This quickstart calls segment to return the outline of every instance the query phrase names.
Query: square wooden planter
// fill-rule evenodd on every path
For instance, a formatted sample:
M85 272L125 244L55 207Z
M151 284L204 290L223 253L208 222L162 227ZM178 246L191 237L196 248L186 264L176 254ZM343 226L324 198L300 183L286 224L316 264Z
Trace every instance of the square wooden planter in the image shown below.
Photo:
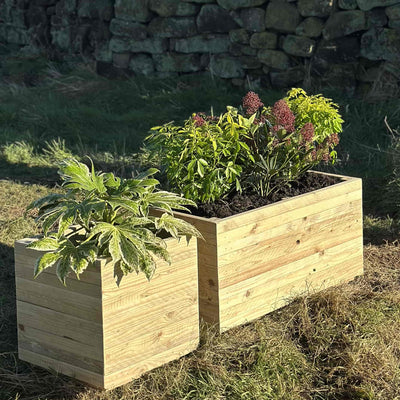
M199 338L197 243L193 238L187 246L186 241L168 240L168 249L173 261L171 265L160 261L153 279L149 283L143 274L132 274L123 277L119 287L115 283L113 263L101 258L83 274L79 281L72 275L68 278L66 288L60 283L53 269L45 270L37 279L33 280L33 269L35 261L40 253L36 250L25 248L33 239L24 239L15 243L16 286L19 358L32 363L75 378L97 387L108 389L127 383L145 372L191 352L198 346Z
M255 319L287 304L289 299L306 292L313 292L348 281L363 273L362 188L362 179L334 175L341 178L341 182L325 188L284 200L253 210L225 218L205 218L179 213L175 215L197 226L206 240L198 239L199 295L200 317L206 321L218 325L220 332Z

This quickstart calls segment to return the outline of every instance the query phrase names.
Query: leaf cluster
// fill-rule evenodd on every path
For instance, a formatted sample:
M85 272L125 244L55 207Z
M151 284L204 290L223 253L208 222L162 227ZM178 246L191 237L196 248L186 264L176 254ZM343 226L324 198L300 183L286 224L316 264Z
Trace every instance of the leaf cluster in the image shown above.
M247 115L249 101L245 102L239 109L228 106L227 112L218 117L194 114L181 127L170 123L152 128L152 133L147 139L151 151L157 155L166 171L169 184L172 189L195 201L211 202L224 197L234 191L256 192L264 197L296 180L307 171L322 161L335 161L336 155L334 148L339 140L337 134L341 132L343 120L338 112L338 106L330 100L320 95L307 95L303 89L293 89L288 92L287 97L276 103L276 107L264 107L261 101L255 93L249 93L252 103L260 106L257 111L251 115ZM293 126L285 125L285 121L295 121Z
M72 271L78 276L98 257L110 257L123 274L143 272L149 280L154 274L157 257L171 262L162 233L175 238L196 236L200 236L199 232L190 224L173 216L172 209L189 211L186 206L195 204L173 193L155 190L159 182L152 177L158 170L151 169L130 179L123 179L116 177L111 173L96 172L92 164L91 171L85 164L73 159L68 159L61 164L59 171L66 193L48 195L31 203L27 210L38 209L36 221L43 229L44 237L31 243L28 247L47 252L36 261L34 274L36 278L46 268L55 266L58 278L65 284L67 275ZM150 208L157 208L162 211L161 216L157 217L150 215Z
M152 134L147 138L149 149L160 156L167 172L167 177L171 188L181 193L187 198L203 202L210 202L218 199L235 187L240 190L240 178L243 168L248 159L254 161L252 151L247 143L250 139L249 128L252 122L238 114L236 109L229 107L227 112L218 117L212 117L199 125L193 117L188 119L183 126L175 126L171 123L152 128Z

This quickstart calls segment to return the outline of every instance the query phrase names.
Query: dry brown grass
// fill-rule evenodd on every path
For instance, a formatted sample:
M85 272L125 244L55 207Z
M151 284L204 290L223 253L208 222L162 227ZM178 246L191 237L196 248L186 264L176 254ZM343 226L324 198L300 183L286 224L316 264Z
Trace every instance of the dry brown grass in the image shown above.
M61 400L170 400L181 399L276 400L339 400L352 399L391 400L400 399L400 248L395 244L376 246L365 246L365 276L349 284L336 287L314 295L297 299L289 306L245 326L233 329L222 335L217 335L211 326L202 327L202 343L199 349L190 355L148 373L141 378L113 391L105 392L85 386L71 379L56 375L18 360L16 350L15 292L14 285L12 243L19 237L35 233L33 222L22 217L25 207L32 199L43 195L48 189L41 186L22 185L0 180L0 261L0 400L54 399Z

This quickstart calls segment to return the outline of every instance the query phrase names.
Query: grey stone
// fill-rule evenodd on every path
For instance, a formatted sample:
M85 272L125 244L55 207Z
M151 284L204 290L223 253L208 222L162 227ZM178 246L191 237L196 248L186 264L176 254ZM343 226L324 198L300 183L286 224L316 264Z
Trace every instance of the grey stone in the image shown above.
M389 27L392 28L400 28L400 4L385 8L385 12L386 14L389 19Z
M285 2L281 0L272 0L268 5L266 11L266 17L265 21L266 27L270 29L274 29L281 32L295 32L296 28L301 20L300 15L295 5Z
M109 42L104 42L106 43L99 43L96 47L94 55L95 56L95 60L98 61L107 63L111 63L112 61L112 52L109 47Z
M112 17L113 13L113 0L95 0L97 1L89 0L80 0L78 7L78 16L82 18L101 19L101 20L110 21Z
M238 56L242 55L242 45L241 45L237 43L231 43L229 46L229 53L234 56Z
M197 14L199 7L195 4L182 2L181 0L149 0L149 7L151 11L153 11L162 17L179 16L192 16Z
M400 31L393 29L372 28L362 35L361 40L361 55L370 60L385 60L393 62L400 62Z
M199 32L215 32L219 33L224 32L228 32L233 29L238 28L237 24L232 17L226 10L216 5L211 4L202 6L197 18L197 25Z
M11 20L12 25L16 27L22 28L26 28L25 19L25 14L24 10L16 8L10 8L9 12L10 12L9 16Z
M153 57L156 70L160 72L195 72L200 70L200 59L198 55L188 54L182 54L166 53L164 54L154 55Z
M71 37L72 31L70 26L63 26L61 25L57 26L52 25L50 33L51 33L52 42L54 46L59 48L62 50L69 50L69 49L71 45L72 38Z
M270 72L270 78L272 86L276 88L288 88L304 80L305 76L305 72L303 67L299 66L300 67L295 67L282 72Z
M56 15L62 17L62 16L74 14L76 11L77 5L77 1L75 0L60 0L56 5Z
M113 37L110 41L110 50L117 53L120 53L129 51L137 53L141 53L160 54L166 51L168 47L168 43L167 39L155 38L148 38L144 40L139 41L132 39Z
M339 0L338 2L339 8L346 10L352 10L357 8L357 1L355 0Z
M29 43L29 38L28 31L25 29L20 27L9 25L6 27L6 31L7 43L12 44L25 45Z
M234 43L244 44L248 44L250 40L250 34L244 29L234 29L229 32L229 36L230 40Z
M115 18L111 20L110 27L110 32L116 36L120 36L129 37L138 40L144 40L147 36L147 29L146 25L140 23L123 20Z
M151 18L152 14L148 7L148 0L116 0L114 8L116 17L122 19L134 21L139 22L148 22Z
M301 15L305 17L311 16L320 17L326 17L330 15L334 9L334 0L298 0L298 9Z
M299 36L304 36L314 38L318 37L321 35L324 24L322 20L320 18L314 17L309 17L305 19L297 26L295 33Z
M258 50L246 45L240 45L240 50L241 54L251 56L256 56L258 51Z
M160 37L186 37L194 35L197 33L196 25L194 17L172 17L166 18L156 17L149 23L148 28L149 33L155 36Z
M367 23L366 16L364 12L359 10L354 10L352 11L342 11L332 14L329 18L322 32L324 37L324 39L328 40L346 36L350 34L367 28Z
M400 1L398 0L357 0L358 7L363 11L367 11L377 7L383 7L390 6L395 4L400 3Z
M219 77L224 78L240 78L245 75L244 71L239 60L228 55L216 55L211 57L210 64L209 68L211 73Z
M255 7L256 7L263 4L268 0L217 0L217 3L222 7L228 10L235 10L240 8Z
M134 54L131 58L129 65L129 69L133 71L135 74L142 75L151 75L154 71L155 69L153 60L151 56L144 54Z
M278 37L276 33L265 31L267 32L255 33L253 34L250 39L250 46L257 49L263 49L261 48L271 49L275 49L277 45L277 39Z
M256 32L260 32L265 30L265 11L260 8L247 8L240 11L240 16L242 23L242 27L250 31Z
M290 66L290 62L289 58L283 51L266 49L262 49L258 51L258 58L261 62L269 67L281 70L287 70Z
M113 65L118 68L126 69L128 68L131 55L130 53L113 53Z
M381 68L376 66L377 67L364 68L360 68L358 72L357 73L357 80L361 81L362 82L372 82L376 81L379 76L381 72Z
M209 35L195 36L185 39L176 39L174 42L174 50L178 52L187 53L223 53L227 52L230 44L230 41L228 35L217 35Z
M216 0L181 0L184 2L199 3L205 4L206 3L215 3Z
M338 63L345 63L356 62L360 54L360 44L358 38L354 37L345 37L347 38L336 39L328 41L324 40L321 40L318 45L314 58L324 60L327 64Z
M242 68L247 69L256 69L261 68L262 64L261 63L256 57L240 56L239 59Z
M309 38L303 36L287 35L283 42L283 49L286 53L294 56L305 57L311 57L315 49L316 42Z
M388 19L385 12L385 9L381 8L377 8L366 12L367 20L367 24L368 28L377 27L383 27L387 25L388 21Z
M341 88L347 95L352 96L354 95L357 84L356 79L356 69L355 64L332 64L328 71L323 75L322 80L323 84L328 85L332 87Z

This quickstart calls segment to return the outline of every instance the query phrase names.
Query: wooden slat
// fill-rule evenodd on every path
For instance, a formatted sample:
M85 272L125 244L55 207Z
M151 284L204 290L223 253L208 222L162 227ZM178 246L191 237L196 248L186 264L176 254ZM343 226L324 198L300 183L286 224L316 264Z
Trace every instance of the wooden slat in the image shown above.
M95 373L79 367L47 357L43 355L24 349L20 349L18 354L20 359L50 370L63 374L82 381L88 383L93 386L101 388L104 388L104 378L102 374Z
M195 339L199 340L199 333L198 316L191 314L186 319L182 313L180 319L177 323L169 323L160 321L160 325L153 330L147 329L143 335L138 333L142 330L130 327L132 334L120 333L118 339L113 338L112 343L106 340L106 350L105 354L106 360L106 374L110 374L114 372L119 371L127 367L135 365L155 357L156 358L159 353L163 353L169 349L180 346L181 344L194 343ZM137 334L132 333L134 329Z
M356 237L362 237L362 233L360 227L360 220L353 214L345 214L347 215L335 217L321 223L312 225L308 227L308 231L295 230L287 235L282 235L261 241L252 246L221 256L219 265L220 289L235 283L239 280L243 280L257 275L268 269L274 268L287 262L292 262L315 253L322 252L329 248L345 242ZM344 232L339 228L346 227Z
M220 294L220 299L225 308L233 304L240 303L247 298L262 295L265 290L270 290L271 286L275 290L279 289L280 285L285 285L289 283L291 279L296 281L298 277L303 278L310 276L319 271L328 269L332 267L331 273L335 273L334 266L343 262L350 257L358 256L361 261L362 250L359 246L360 239L357 237L352 240L327 249L322 253L318 252L292 262L285 262L259 275L244 280L223 289Z
M107 389L111 389L121 385L141 376L143 373L183 356L194 350L198 345L198 337L195 340L189 341L172 348L149 359L128 367L122 370L109 375L106 375L104 379L104 387Z
M253 298L251 302L240 302L233 306L221 312L221 331L224 331L232 327L249 322L264 315L288 304L288 302L296 296L310 293L314 293L329 287L352 280L356 276L362 274L363 270L359 255L349 259L339 264L334 266L335 272L333 275L328 269L321 269L308 278L308 280L302 277L295 281L279 286L279 290L273 290Z
M361 179L354 178L350 180L343 182L321 189L291 198L285 199L272 204L222 219L218 221L218 230L219 234L234 229L239 228L243 225L248 225L266 218L271 218L278 215L283 214L289 211L298 209L303 207L306 205L316 204L321 201L334 198L334 197L361 190Z
M32 242L35 239L27 238L20 240L16 241L14 245L15 253L15 260L16 264L21 264L31 269L31 274L33 278L34 267L36 259L41 255L45 253L37 250L26 248L26 245ZM101 280L100 274L99 267L95 265L90 265L80 277L79 281L95 285L100 286ZM56 275L55 268L49 268L44 270L41 275L45 274ZM68 276L68 280L76 281L79 279L72 273Z
M19 326L28 326L37 329L42 330L46 329L47 332L63 337L67 337L76 342L78 347L82 343L95 345L102 349L103 346L101 324L88 321L46 308L34 305L17 300L17 318Z
M27 280L16 276L16 296L20 301L51 309L73 316L98 323L102 323L102 314L101 297L97 297L88 296L75 292L71 296L71 291L64 287L61 288L41 283L40 279L37 281Z
M41 273L35 280L33 277L33 264L29 263L26 264L16 260L15 265L15 271L16 277L33 282L37 282L50 288L62 290L66 290L70 293L74 293L78 295L100 299L101 297L101 286L74 279L67 278L66 286L63 285L55 274L49 273Z
M266 230L271 231L276 228L281 228L287 225L290 230L292 222L301 222L306 226L324 219L333 214L338 213L345 213L352 209L357 209L361 210L361 195L359 191L354 191L341 196L337 196L333 198L324 200L316 204L306 205L303 207L270 217L265 216L254 223L247 224L232 230L221 233L218 237L218 243L220 247L227 243L231 243L237 239L243 240L249 237L256 239L257 235L265 233Z

